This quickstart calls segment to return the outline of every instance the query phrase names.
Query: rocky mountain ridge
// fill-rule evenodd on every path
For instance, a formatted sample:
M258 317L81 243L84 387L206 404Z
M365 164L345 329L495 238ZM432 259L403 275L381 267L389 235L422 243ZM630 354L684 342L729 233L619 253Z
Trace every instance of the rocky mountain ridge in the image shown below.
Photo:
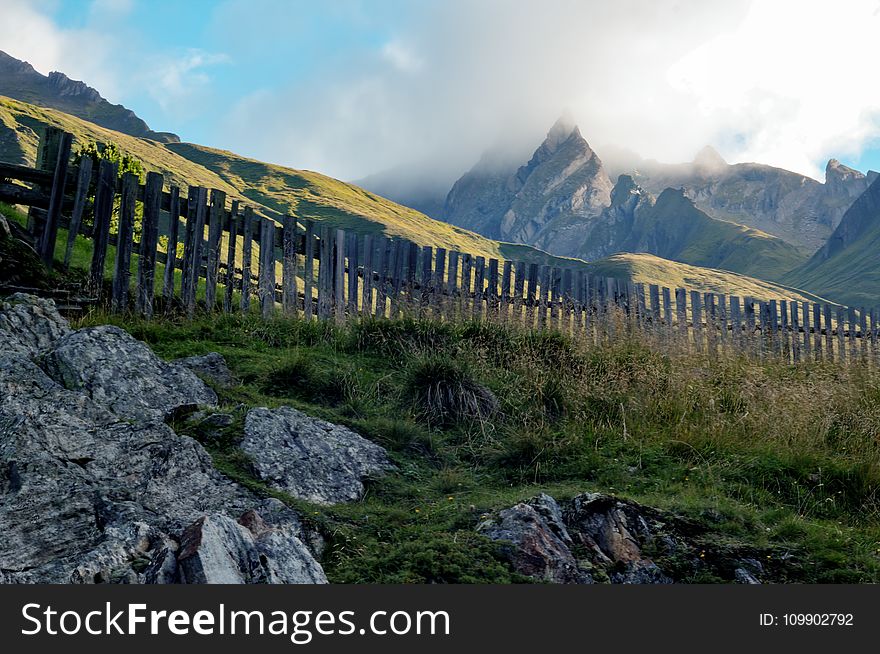
M70 79L62 72L54 71L45 76L38 72L29 64L0 51L0 94L37 105L57 109L92 122L103 127L141 138L147 138L164 143L180 142L180 138L174 133L152 131L148 125L131 110L121 105L112 104L103 98L97 90L80 81Z

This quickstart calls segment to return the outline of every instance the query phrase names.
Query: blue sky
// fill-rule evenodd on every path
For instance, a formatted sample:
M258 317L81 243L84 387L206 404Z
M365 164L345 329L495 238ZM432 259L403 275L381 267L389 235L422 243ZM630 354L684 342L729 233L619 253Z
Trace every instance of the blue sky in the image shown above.
M173 131L188 140L295 167L312 168L347 180L395 166L425 166L445 181L469 168L484 149L502 140L524 150L534 147L560 112L570 110L594 148L621 146L653 159L685 162L705 144L713 144L730 161L761 161L819 177L831 156L860 169L880 169L880 86L872 85L862 62L870 60L880 28L880 0L829 3L818 0L734 0L720 4L694 0L620 1L556 0L540 3L494 0L338 0L331 2L280 0L5 0L0 48L46 72L57 69L97 87L110 101L125 103L157 130Z

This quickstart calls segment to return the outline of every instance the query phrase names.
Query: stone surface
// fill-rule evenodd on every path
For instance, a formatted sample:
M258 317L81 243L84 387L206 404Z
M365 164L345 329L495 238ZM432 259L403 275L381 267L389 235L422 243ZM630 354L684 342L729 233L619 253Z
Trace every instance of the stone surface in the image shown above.
M91 397L85 389L68 389L54 380L37 364L58 354L49 343L55 338L55 347L65 347L65 338L81 333L55 334L52 329L63 330L51 314L43 318L49 325L27 323L35 309L18 309L13 321L4 309L4 326L17 325L18 333L48 334L36 347L0 352L0 509L0 583L173 583L200 580L186 561L191 558L193 525L208 525L209 541L237 555L204 567L203 582L235 577L246 583L317 583L326 581L314 554L321 550L320 536L304 528L295 512L276 500L262 500L216 471L207 452L194 439L182 436L147 411L125 419ZM133 347L133 358L143 363L144 355ZM125 348L119 348L117 362L126 356ZM120 368L129 371L135 366L131 361ZM38 307L37 301L20 303Z
M592 583L588 572L579 568L578 564L570 549L572 542L562 521L560 508L552 497L543 494L527 503L521 503L502 511L495 517L485 521L478 526L478 531L493 540L508 542L503 551L516 571L539 580L554 583Z
M384 449L346 428L312 417L290 407L282 407L277 409L255 408L247 413L241 449L252 457L255 471L259 477L271 486L298 498L322 504L330 504L358 500L364 493L364 478L388 471L393 467Z
M172 362L190 370L203 379L215 384L220 387L227 388L235 386L238 382L228 367L223 356L216 352L212 352L204 355L188 357L175 360Z
M693 581L702 577L739 583L760 583L765 571L754 557L756 553L745 548L710 546L704 543L705 528L649 507L604 494L584 493L561 505L548 495L543 494L499 512L479 524L477 528L480 533L501 544L501 550L515 571L540 581L558 583L664 584Z
M164 420L182 407L217 404L216 394L200 379L185 367L163 361L156 356L145 343L139 341L118 327L105 325L82 329L66 334L56 342L52 351L45 357L44 366L50 376L69 389L83 392L97 403L121 417L132 419Z
M3 352L13 352L29 356L36 356L47 352L61 337L70 333L70 328L66 320L58 314L53 301L17 292L5 299L0 306L0 340Z

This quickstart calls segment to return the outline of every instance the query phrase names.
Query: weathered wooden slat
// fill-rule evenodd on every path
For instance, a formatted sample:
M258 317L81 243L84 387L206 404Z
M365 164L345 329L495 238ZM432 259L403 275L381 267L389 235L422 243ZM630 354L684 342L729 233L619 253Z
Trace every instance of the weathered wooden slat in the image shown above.
M779 356L781 355L781 349L778 310L776 300L770 300L768 303L770 335L770 349L773 354Z
M463 319L470 317L472 297L472 273L473 263L471 255L462 252L461 259L461 299L460 314Z
M558 329L560 296L560 278L559 269L549 265L548 274L548 297L547 301L548 307L548 323L551 328Z
M147 174L143 204L143 213L138 265L135 301L136 311L147 318L152 317L155 282L155 274L161 194L164 181L162 174L151 172Z
M373 237L368 234L363 237L363 253L364 257L363 268L363 277L361 307L361 311L362 315L372 315L373 311L372 294L374 274L373 269L373 252L374 248Z
M122 180L121 200L119 215L116 252L111 300L111 312L120 313L127 309L131 272L130 268L131 264L132 244L136 202L137 176L132 173L125 173Z
M376 300L375 315L378 317L384 317L386 312L387 284L389 256L389 250L390 246L386 237L382 236L377 238L376 269L377 274L376 289Z
M735 352L739 352L743 350L743 337L742 324L741 301L740 297L736 296L729 296L729 316L728 318L731 329L730 334L732 347Z
M166 256L163 286L163 297L167 306L171 305L175 292L175 271L178 267L178 252L180 217L180 203L179 199L180 191L179 187L173 185L170 190L169 209L169 223L166 252Z
M856 337L857 327L857 317L855 307L847 307L847 315L848 329L847 329L849 348L850 361L855 361L858 357Z
M447 253L445 248L437 248L436 251L434 281L433 281L431 301L433 317L438 320L442 318L442 315L447 305L444 296L446 292L446 259Z
M838 306L836 310L837 329L838 349L838 360L841 362L845 362L847 358L845 335L846 337L845 312L844 307Z
M283 237L282 244L282 311L285 316L295 316L298 311L298 292L296 247L297 243L297 221L293 216L287 215L282 218Z
M259 294L262 318L267 319L274 315L275 303L276 258L275 251L275 222L265 218L260 221L260 227L259 284Z
M482 256L477 256L475 260L474 269L474 288L472 312L474 320L481 321L483 314L485 270L485 258Z
M663 287L661 291L662 295L663 313L663 325L664 331L667 335L671 335L673 327L672 300L671 288Z
M420 248L417 243L409 242L406 248L407 257L406 262L405 284L403 290L404 295L402 304L401 304L406 314L411 315L416 314L418 302L416 290L418 271L418 260Z
M360 275L359 248L358 236L352 233L347 236L347 260L348 280L347 312L349 316L355 316L358 312L358 306L359 294L358 283Z
M117 166L106 160L101 160L99 164L94 211L93 246L93 253L90 270L90 280L89 284L92 294L100 298L102 291L106 253L109 242L111 217L113 209L117 172Z
M822 314L822 310L821 305L817 303L812 303L813 325L813 341L816 361L823 360Z
M572 271L571 282L571 301L572 323L572 329L573 333L577 334L581 332L583 327L583 271L576 269Z
M343 230L337 228L335 236L335 263L333 304L334 314L337 322L341 323L344 319L345 315L345 262L346 236Z
M536 302L538 290L539 265L531 262L528 266L527 276L526 305L526 324L531 328L534 324L536 309Z
M880 337L880 324L878 324L878 319L880 319L880 315L878 315L878 308L874 307L870 311L871 326L870 327L870 339L874 362L876 363L880 357L880 350L878 350L878 337Z
M55 248L60 215L64 198L72 141L72 134L63 131L60 138L54 168L54 175L50 195L50 199L42 234L41 243L41 255L46 266L51 269L53 265Z
M207 194L206 189L199 187L190 187L188 192L186 229L182 270L182 298L184 309L190 317L194 312L196 304L196 295L201 264L201 255L204 227Z
M406 242L400 239L398 239L392 242L392 255L390 268L391 277L390 317L393 319L398 317L401 311L402 289L404 285L404 278L405 260L408 248Z
M703 352L703 346L702 301L699 291L690 291L693 332L694 334L694 341L697 352Z
M526 263L522 261L517 261L515 265L514 278L513 282L514 286L513 291L511 313L512 319L517 323L521 323L523 319L524 292L527 273Z
M811 329L810 306L807 301L803 301L801 306L802 314L803 351L805 360L809 361L812 357Z
M244 217L242 233L243 244L242 253L242 270L240 304L240 310L246 314L250 309L250 300L252 281L253 233L254 235L254 216L252 207L246 206L244 210Z
M64 268L69 269L72 254L76 239L81 229L82 219L91 180L93 161L90 157L83 157L79 167L74 202L69 223L67 240L64 258Z
M322 224L320 228L318 282L318 301L317 314L319 319L326 320L332 316L332 304L331 297L333 290L333 252L331 230L326 224Z
M306 320L310 320L315 312L313 297L314 287L315 240L314 222L306 219L305 224L304 249L304 315Z
M500 304L498 290L498 273L499 261L493 258L488 261L488 271L487 286L485 294L487 299L487 316L493 319L497 319L499 315L499 310Z
M460 253L456 251L449 251L449 262L447 278L447 282L448 300L446 310L451 321L455 318L458 304L459 288L458 276Z
M233 297L235 282L237 239L238 235L238 221L237 221L239 202L238 200L233 200L231 206L228 234L226 265L224 303L224 311L230 314L233 310Z
M431 300L435 294L434 286L435 286L434 278L433 263L434 252L432 246L423 246L421 256L421 269L420 282L419 305L419 318L425 318L431 305Z
M722 350L727 347L727 343L729 339L728 328L728 313L727 298L726 294L721 293L716 296L717 304L716 310L717 312L717 318L720 340L719 340Z
M703 295L706 327L706 339L710 356L717 356L718 336L717 332L718 328L716 297L715 293L709 292Z
M790 325L791 329L791 341L792 359L794 363L798 363L800 360L800 325L799 306L796 301L789 301L789 308L791 315Z
M680 341L685 345L689 345L689 334L687 312L687 290L678 286L675 290L676 313L676 317L679 336Z
M833 335L834 333L832 321L832 307L827 303L822 306L823 312L824 330L826 345L826 351L828 360L833 362L835 359L833 340Z
M551 267L543 264L540 268L539 289L539 294L537 310L538 328L546 328L548 307L550 294L551 276Z
M212 188L210 196L210 203L208 233L208 240L206 248L206 292L205 296L207 309L212 312L216 307L216 293L219 270L221 239L225 214L226 193Z
M785 361L790 360L790 342L788 308L788 304L786 300L779 300L780 329L779 333L780 339L779 345L782 356Z
M661 319L661 309L659 305L660 300L659 299L660 293L659 286L655 284L651 284L649 285L650 315L651 329L655 334L659 332L659 326Z

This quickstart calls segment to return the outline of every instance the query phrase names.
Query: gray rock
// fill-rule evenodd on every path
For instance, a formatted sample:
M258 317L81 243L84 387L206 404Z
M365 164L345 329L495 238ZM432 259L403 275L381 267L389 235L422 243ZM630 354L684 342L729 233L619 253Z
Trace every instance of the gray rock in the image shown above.
M267 511L272 517L271 529L261 537L249 536L268 582L321 581L320 567L305 544L311 540L293 511L260 500L213 469L210 457L196 441L177 434L160 421L122 420L85 394L62 387L23 354L0 354L0 511L0 581L8 583L167 583L181 579L176 555L184 528L205 516L238 516L250 510ZM246 570L239 572L246 582L258 577Z
M56 341L71 331L67 322L58 312L52 300L15 292L0 305L0 340L3 344L3 351L22 354L29 357L39 356L53 347Z
M506 542L502 549L515 571L538 580L554 583L592 583L588 572L579 568L577 561L569 548L571 541L561 519L561 512L553 497L543 494L537 498L501 511L497 516L478 525L478 531L492 540Z
M52 351L45 358L44 367L51 377L69 389L80 391L118 416L135 420L164 420L182 407L205 405L215 406L217 402L216 394L190 370L176 364L164 362L155 355L145 343L137 340L120 328L112 326L97 326L78 330L67 334L57 340Z
M245 420L244 437L240 448L252 457L257 475L271 486L298 498L321 504L330 504L358 500L363 494L365 477L380 474L393 468L384 449L347 428L314 418L289 407L282 407L277 409L255 408L248 412Z
M173 363L186 368L197 374L200 377L223 388L228 388L236 385L238 381L228 367L223 356L216 352L212 352L204 355L188 357L174 360Z

